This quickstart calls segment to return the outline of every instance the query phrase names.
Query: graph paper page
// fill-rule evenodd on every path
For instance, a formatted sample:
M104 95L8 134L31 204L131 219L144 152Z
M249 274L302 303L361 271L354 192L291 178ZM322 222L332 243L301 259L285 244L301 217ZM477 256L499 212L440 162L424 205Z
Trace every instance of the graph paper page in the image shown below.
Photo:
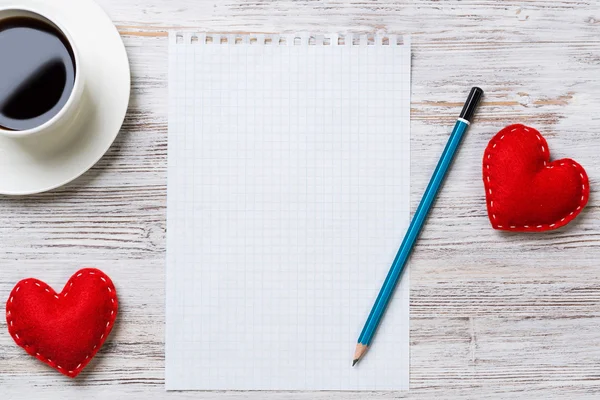
M252 36L173 33L169 39L169 93L166 379L166 390L396 390L409 389L409 276L406 270L368 354L354 369L351 365L356 341L398 249L409 222L410 154L410 38L322 35Z

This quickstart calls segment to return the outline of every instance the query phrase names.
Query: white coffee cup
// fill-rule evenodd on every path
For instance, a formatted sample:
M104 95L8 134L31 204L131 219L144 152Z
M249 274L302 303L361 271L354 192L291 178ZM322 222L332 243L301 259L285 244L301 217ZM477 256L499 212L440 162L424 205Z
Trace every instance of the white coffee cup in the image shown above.
M0 126L0 135L17 139L31 137L43 134L54 135L64 138L77 125L81 122L82 117L85 113L86 104L84 96L85 82L85 72L82 65L76 43L71 35L61 22L59 15L54 15L51 11L33 6L24 7L16 5L14 6L4 6L0 7L0 22L5 19L9 18L22 17L40 20L50 25L59 30L68 41L73 54L75 69L75 77L73 87L67 101L58 112L50 119L38 126L29 129L21 130L12 130L6 129Z

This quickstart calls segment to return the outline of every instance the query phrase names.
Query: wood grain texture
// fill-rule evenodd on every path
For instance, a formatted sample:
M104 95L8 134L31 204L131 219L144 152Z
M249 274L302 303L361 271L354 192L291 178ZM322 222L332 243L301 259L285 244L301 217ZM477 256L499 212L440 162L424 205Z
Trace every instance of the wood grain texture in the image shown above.
M122 33L132 64L133 86L130 109L123 130L106 156L88 173L70 185L45 194L19 198L0 198L0 299L6 298L17 280L34 275L59 289L77 268L88 265L102 269L115 281L121 302L120 316L109 341L77 381L65 378L25 354L9 337L4 320L0 321L0 385L3 399L117 398L122 399L162 398L169 399L343 399L442 398L447 399L558 398L597 399L600 395L600 232L595 189L600 171L600 79L600 3L595 0L467 0L347 0L343 1L241 0L100 0ZM237 392L168 393L164 392L164 285L167 130L167 30L183 27L215 32L247 32L342 31L409 33L413 34L412 135L412 202L414 211L470 86L478 84L487 94L411 260L411 393ZM517 122L534 126L547 138L553 158L573 157L587 169L592 189L589 205L574 223L562 230L539 234L493 232L487 219L480 169L483 151L488 140L503 126Z

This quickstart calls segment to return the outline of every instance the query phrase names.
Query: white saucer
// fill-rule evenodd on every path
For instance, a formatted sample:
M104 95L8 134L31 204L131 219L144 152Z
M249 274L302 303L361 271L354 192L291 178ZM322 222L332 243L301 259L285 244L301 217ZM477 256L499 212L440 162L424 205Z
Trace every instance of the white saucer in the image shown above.
M62 23L71 34L79 51L81 62L88 73L86 79L86 101L92 102L92 111L78 131L64 135L73 138L62 143L56 143L57 137L51 134L43 135L25 140L17 140L0 136L0 194L21 195L37 193L53 189L65 184L80 176L89 169L102 157L112 144L120 130L128 107L130 91L130 69L124 45L116 28L106 13L93 0L0 0L0 6L11 5L23 7L34 6L41 10L47 9L49 14L60 14Z

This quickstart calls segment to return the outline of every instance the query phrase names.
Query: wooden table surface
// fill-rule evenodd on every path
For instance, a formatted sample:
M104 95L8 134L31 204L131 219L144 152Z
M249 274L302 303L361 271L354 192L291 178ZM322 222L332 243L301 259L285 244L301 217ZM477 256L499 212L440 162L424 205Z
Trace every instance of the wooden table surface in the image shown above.
M238 0L98 0L120 30L129 54L132 70L132 95L128 116L115 144L94 168L75 182L49 193L19 198L0 197L0 299L6 299L16 281L32 275L59 289L79 266L96 266L113 278L122 303L117 324L105 346L84 372L72 381L28 356L10 339L4 319L0 323L0 399L51 399L90 398L139 399L164 398L273 399L277 398L320 399L455 398L460 399L541 398L596 399L600 394L600 232L596 189L600 168L600 5L597 0L466 0L386 0L296 1ZM486 90L486 98L468 135L411 260L411 393L251 392L165 393L164 388L166 159L167 155L167 30L181 27L217 32L320 32L337 31L411 33L413 38L412 123L412 203L414 211L469 88L476 83ZM543 234L502 233L492 230L487 218L481 174L481 157L488 141L502 126L518 122L533 126L546 136L554 158L573 157L588 170L592 191L589 204L576 221L566 228Z

